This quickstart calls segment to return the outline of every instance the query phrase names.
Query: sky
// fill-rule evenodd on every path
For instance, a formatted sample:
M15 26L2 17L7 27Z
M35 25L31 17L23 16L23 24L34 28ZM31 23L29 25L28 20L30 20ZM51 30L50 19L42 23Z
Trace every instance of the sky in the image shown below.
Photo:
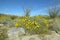
M17 15L24 15L24 10L30 8L31 10L30 16L31 14L31 16L38 15L48 15L48 10L46 9L51 8L56 5L58 7L60 7L60 0L0 0L0 13L4 14Z

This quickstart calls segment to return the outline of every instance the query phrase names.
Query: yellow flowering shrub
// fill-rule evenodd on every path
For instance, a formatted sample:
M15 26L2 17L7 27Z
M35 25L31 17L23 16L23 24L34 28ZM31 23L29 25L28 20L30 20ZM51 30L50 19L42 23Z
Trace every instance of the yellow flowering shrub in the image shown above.
M38 34L43 33L47 33L48 31L49 25L48 21L44 18L40 16L29 17L23 16L24 17L19 18L16 23L15 26L18 27L24 27L28 33L29 32L32 33L32 32L36 33L40 33Z

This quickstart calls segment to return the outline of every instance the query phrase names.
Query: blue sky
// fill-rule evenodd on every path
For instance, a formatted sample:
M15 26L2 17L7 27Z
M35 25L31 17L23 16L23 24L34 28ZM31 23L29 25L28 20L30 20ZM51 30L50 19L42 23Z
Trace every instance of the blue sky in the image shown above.
M0 13L13 15L24 15L24 9L29 8L31 8L31 15L30 13L31 16L36 15L47 15L48 11L47 13L47 8L51 8L52 6L57 5L57 7L60 7L60 0L56 1L58 0L0 0Z

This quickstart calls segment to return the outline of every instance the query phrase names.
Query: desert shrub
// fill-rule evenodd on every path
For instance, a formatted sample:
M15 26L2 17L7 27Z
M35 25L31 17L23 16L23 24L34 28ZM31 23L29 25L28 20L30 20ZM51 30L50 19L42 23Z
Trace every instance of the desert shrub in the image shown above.
M52 23L51 21L50 26L50 30L52 30L58 33L60 30L60 18L55 18L55 21Z
M50 19L49 18L50 22L49 20L50 24L50 29L56 31L56 33L59 29L60 31L60 27L59 23L60 25L59 21L60 23L59 19L60 21L59 17L60 13L60 8L57 8L56 6L51 9L49 9L48 13L49 11L49 15Z
M19 19L17 21L15 25L17 27L21 27L25 28L27 32L32 33L37 33L38 34L42 33L43 34L48 33L49 24L47 20L44 18L40 16L28 17L24 16Z
M8 36L7 35L7 29L6 29L2 27L0 27L0 40L6 40Z

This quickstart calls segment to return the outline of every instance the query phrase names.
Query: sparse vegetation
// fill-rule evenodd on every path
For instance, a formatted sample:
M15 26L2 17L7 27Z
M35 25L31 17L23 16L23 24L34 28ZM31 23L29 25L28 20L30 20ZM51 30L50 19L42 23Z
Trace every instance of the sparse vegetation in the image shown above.
M3 24L7 27L17 27L15 28L21 27L25 29L26 33L27 35L27 33L30 34L43 34L43 35L47 34L52 30L58 33L59 30L60 32L60 25L59 24L60 20L59 22L60 18L59 11L60 13L59 9L54 8L53 10L49 9L48 12L49 12L49 16L39 16L41 15L35 16L30 16L30 9L26 9L25 11L25 15L23 16L16 16L3 14L0 14L0 24ZM5 33L6 31L6 29L0 29L1 33L0 31L0 40L3 40L8 36L4 34L7 34ZM56 21L56 19L57 19L57 20ZM5 36L6 36L6 37L5 38Z

